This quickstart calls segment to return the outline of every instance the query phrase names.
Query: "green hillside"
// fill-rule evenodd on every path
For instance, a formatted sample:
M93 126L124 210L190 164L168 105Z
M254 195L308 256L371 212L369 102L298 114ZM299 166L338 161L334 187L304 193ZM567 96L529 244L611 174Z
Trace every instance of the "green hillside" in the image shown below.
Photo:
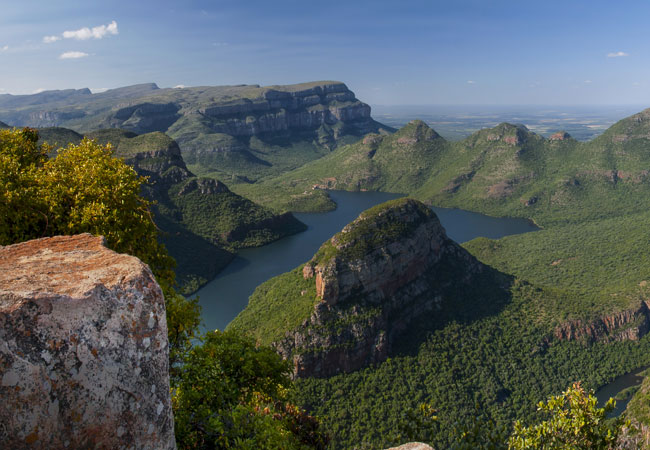
M509 427L515 418L532 419L537 402L580 379L593 390L625 373L650 363L649 311L645 303L650 293L650 238L646 225L650 219L648 171L650 160L650 109L620 121L595 140L581 144L560 131L547 140L518 125L504 124L477 132L460 142L445 142L421 122L413 122L389 137L371 136L281 176L250 185L232 184L233 189L267 205L314 211L334 206L327 203L326 189L379 190L405 193L438 206L457 207L498 216L529 217L544 227L541 231L492 240L479 238L463 246L483 263L512 278L505 297L494 297L496 288L461 292L452 307L426 316L413 325L385 362L350 373L321 378L309 377L298 380L298 401L323 419L335 435L335 448L384 448L399 442L405 419L401 413L426 402L436 408L439 421L435 432L412 437L433 443L436 448L447 448L458 432L479 418ZM263 341L273 340L302 320L313 305L305 300L301 267L261 285L250 299L250 310L232 324L256 332ZM628 416L647 425L647 379L628 407ZM269 330L269 324L254 325L268 308L278 316L273 323L287 329ZM287 299L291 308L276 302Z
M628 311L636 311L648 293L648 233L643 225L650 217L646 212L632 217L565 225L497 240L477 239L464 246L481 261L506 274L505 294L503 281L484 281L458 291L438 310L421 314L391 351L386 362L350 373L323 378L311 377L298 380L300 403L322 418L334 434L335 448L350 448L361 445L370 448L384 448L400 441L398 437L404 424L401 412L427 402L438 410L439 423L435 435L417 435L415 439L434 443L437 448L447 448L456 436L458 427L469 426L478 416L509 427L515 418L532 419L537 402L578 380L595 389L617 376L650 362L650 339L647 335L638 341L616 338L632 328L641 326L637 318L608 331L591 336L585 333L602 319L614 323ZM324 326L312 316L315 306L313 281L305 280L302 265L293 271L271 279L257 288L247 307L229 327L249 331L261 343L275 342L303 322ZM558 330L576 321L585 325L583 334L574 339L556 338ZM346 304L345 308L355 308L356 326L363 327L366 320L361 297L357 304ZM326 243L314 258L331 254ZM333 340L344 326L341 322L331 330ZM462 265L454 272L459 280L464 277ZM345 241L337 241L348 252ZM341 239L348 239L347 233L340 233Z
M209 281L232 260L237 249L263 245L287 235L303 231L306 227L289 213L278 214L230 191L222 182L209 178L196 177L187 169L178 145L173 139L161 132L153 132L140 135L130 131L114 128L89 132L86 137L97 140L101 144L111 144L114 149L114 155L123 159L141 175L148 177L148 183L144 190L145 196L154 201L153 209L156 223L161 231L161 239L177 262L177 277L183 293L191 293ZM69 129L53 127L39 130L40 140L54 146L54 150L70 142L79 143L83 136Z
M414 121L391 135L370 134L356 143L342 147L318 160L287 173L279 177L253 184L231 184L233 190L254 199L261 204L298 211L326 210L335 207L321 190L330 189L355 190L376 190L406 193L422 186L436 167L436 163L449 144L422 121Z
M314 211L334 208L317 189L376 190L404 193L438 206L463 208L496 216L514 216L531 218L542 225L600 219L642 211L648 208L650 196L648 177L648 127L650 112L646 111L619 122L597 139L582 144L561 131L546 139L527 130L524 126L501 124L494 128L481 130L459 142L447 142L420 121L413 121L391 136L368 136L357 143L339 148L325 157L277 177L253 184L230 184L233 190L265 205L297 211Z

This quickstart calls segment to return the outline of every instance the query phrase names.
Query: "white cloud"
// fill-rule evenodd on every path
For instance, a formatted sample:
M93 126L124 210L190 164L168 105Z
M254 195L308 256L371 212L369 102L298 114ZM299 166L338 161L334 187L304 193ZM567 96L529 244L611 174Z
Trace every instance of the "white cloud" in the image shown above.
M182 89L186 87L185 85L181 84L174 86L175 89Z
M623 57L629 56L629 54L621 51L617 51L619 52L611 52L607 54L607 56L608 58Z
M91 93L95 94L96 93L100 93L105 92L109 90L109 88L90 88Z
M82 28L78 30L72 31L64 31L63 36L64 38L69 39L73 38L78 40L97 39L101 39L107 35L118 35L118 29L116 21L112 21L110 24L97 26L91 29L87 27Z
M218 47L222 47L227 46L230 44L226 42L214 42L213 41L212 46Z
M59 59L76 59L83 58L89 56L88 53L76 51L67 51L69 52L62 53L59 57Z
M0 51L4 52L9 50L9 45L5 45L1 47L0 50Z
M592 82L593 81L588 79L583 81L585 82L583 83L587 84L591 84Z
M467 84L474 84L477 83L473 80L469 80L468 79Z
M39 88L37 89L33 91L32 90L32 94L37 94L45 91L47 90L43 88Z
M102 25L91 28L85 27L77 30L65 31L60 35L46 36L43 38L43 42L48 44L64 39L88 40L89 39L101 39L109 35L116 35L119 33L117 24L115 20L107 25Z

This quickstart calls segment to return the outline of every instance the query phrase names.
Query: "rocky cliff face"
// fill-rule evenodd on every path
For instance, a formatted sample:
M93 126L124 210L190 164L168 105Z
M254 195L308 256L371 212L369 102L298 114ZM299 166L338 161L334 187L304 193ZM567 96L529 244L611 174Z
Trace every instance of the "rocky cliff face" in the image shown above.
M76 91L64 91L34 96L12 96L4 101L0 100L0 119L17 126L47 127L62 126L85 132L101 129L124 129L140 134L155 132L165 132L177 141L188 164L196 164L210 172L216 172L226 176L239 176L251 179L292 168L323 155L343 143L350 143L367 133L390 129L372 120L369 106L358 100L345 84L333 80L291 85L262 87L258 85L210 86L175 89L160 89L147 85L112 90L101 94L80 93Z
M149 177L150 183L155 184L159 183L167 187L195 176L187 169L185 162L182 157L180 149L177 143L168 138L170 142L153 149L144 148L140 151L131 156L125 156L125 161L135 169L140 175Z
M367 211L322 246L313 259L304 266L303 277L314 281L318 300L310 318L275 344L281 355L293 361L295 376L329 376L341 372L349 372L386 359L395 341L411 323L422 315L442 307L448 286L469 283L484 267L468 253L448 238L434 213L422 203L408 199L400 199ZM461 269L450 276L450 267Z
M611 314L590 322L581 320L567 322L555 328L552 339L560 340L593 342L598 341L615 341L638 340L647 334L650 329L650 309L647 301L642 301L638 307L620 312L615 314Z
M330 82L287 91L280 87L271 87L262 89L256 98L251 99L247 98L204 106L197 109L187 109L184 114L201 114L216 120L213 126L213 131L236 136L251 136L263 133L270 133L295 129L315 129L324 124L334 124L338 122L364 122L370 120L370 107L356 99L354 94L342 83Z
M164 300L161 291L148 267L136 258L115 253L104 247L102 238L86 234L41 239L0 248L0 399L0 441L4 448L118 448L175 449L171 403L169 390L167 332Z
M161 132L154 132L141 135L121 129L103 129L87 134L88 138L97 140L101 145L112 144L115 156L122 158L128 164L134 168L139 175L148 177L149 184L161 188L167 188L171 185L193 177L193 175L188 169L182 157L180 148L176 141ZM49 133L47 129L39 130L47 141Z
M356 99L354 94L342 82L324 81L294 85L261 87L257 85L223 86L176 89L132 89L131 93L118 95L119 89L100 94L92 94L87 90L50 91L49 95L15 96L0 101L0 112L21 126L45 127L52 126L72 126L74 122L89 118L105 127L127 129L141 134L156 131L166 131L181 118L209 118L211 132L240 136L247 136L293 129L314 129L324 124L355 122L356 126L375 128L370 117L370 107Z

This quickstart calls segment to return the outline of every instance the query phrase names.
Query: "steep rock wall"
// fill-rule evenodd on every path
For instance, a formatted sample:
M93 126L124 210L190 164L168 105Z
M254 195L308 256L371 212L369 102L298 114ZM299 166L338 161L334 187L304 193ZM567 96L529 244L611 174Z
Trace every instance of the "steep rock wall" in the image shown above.
M292 130L313 130L324 124L332 125L338 122L353 122L358 125L368 122L367 126L371 128L370 107L356 99L354 93L343 83L325 83L320 85L286 90L281 86L264 88L252 87L256 92L250 92L234 99L228 97L203 100L198 104L184 99L171 103L153 103L149 100L117 104L107 119L110 126L128 129L140 133L158 130L165 131L182 116L199 116L208 120L211 132L228 134L232 136L247 137L261 134ZM242 86L242 91L250 87Z
M575 341L582 340L591 342L602 341L615 341L638 340L647 334L650 329L650 309L647 301L642 301L638 307L622 311L618 313L607 315L595 320L591 321L576 320L567 322L556 327L551 338L558 340Z

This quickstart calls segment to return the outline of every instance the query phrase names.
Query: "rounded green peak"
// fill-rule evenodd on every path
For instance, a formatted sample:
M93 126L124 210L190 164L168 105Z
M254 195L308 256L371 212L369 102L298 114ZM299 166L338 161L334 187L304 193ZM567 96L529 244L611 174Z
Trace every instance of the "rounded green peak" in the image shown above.
M521 124L514 124L506 122L503 122L491 128L484 128L473 133L471 136L481 136L486 135L491 133L508 134L514 134L518 132L531 135L535 134L528 129L525 125Z
M180 154L180 149L175 141L164 133L158 131L139 135L133 132L117 128L115 129L105 129L92 132L86 135L88 138L97 140L100 145L112 144L116 156L127 157L140 153L158 151L169 151Z
M509 130L514 130L512 131L518 130L526 132L530 132L530 130L523 124L514 124L506 122L503 122L498 125L494 128L496 129Z
M361 258L371 250L398 240L409 235L412 231L425 222L434 221L439 225L438 219L434 212L422 202L409 198L401 198L380 204L361 213L359 217L344 227L342 231L338 233L322 245L318 252L311 261L312 265L326 263L334 257L340 257L348 259L356 259Z
M490 143L502 143L511 146L518 146L523 144L530 139L542 139L523 124L514 124L503 122L492 128L488 128L482 129L472 134L467 140L473 144L471 145Z
M104 144L112 140L116 140L132 138L138 135L134 132L118 128L107 128L93 131L85 135L90 139L96 139L100 144Z
M156 152L160 151L181 156L180 155L180 148L176 141L163 132L156 131L156 132L147 133L122 141L121 147L123 147L122 151L128 152L129 154L133 154L145 152Z
M424 141L430 141L441 137L436 131L431 128L422 120L417 119L410 122L398 130L394 135L398 141L401 140L407 139L413 143Z
M427 217L436 216L430 208L420 201L407 197L402 197L402 198L391 200L380 204L366 210L359 215L360 216L344 228L352 227L359 222L368 220L372 220L386 214L393 214L404 215L412 212L414 213L421 214Z
M594 142L603 141L610 141L614 143L624 143L633 139L648 139L648 135L650 134L650 108L649 108L642 111L617 122L609 128L601 135L594 140Z
M79 144L83 138L83 136L73 130L61 127L47 127L38 129L39 141L39 145L46 142L50 145L56 148L65 147L70 143Z

